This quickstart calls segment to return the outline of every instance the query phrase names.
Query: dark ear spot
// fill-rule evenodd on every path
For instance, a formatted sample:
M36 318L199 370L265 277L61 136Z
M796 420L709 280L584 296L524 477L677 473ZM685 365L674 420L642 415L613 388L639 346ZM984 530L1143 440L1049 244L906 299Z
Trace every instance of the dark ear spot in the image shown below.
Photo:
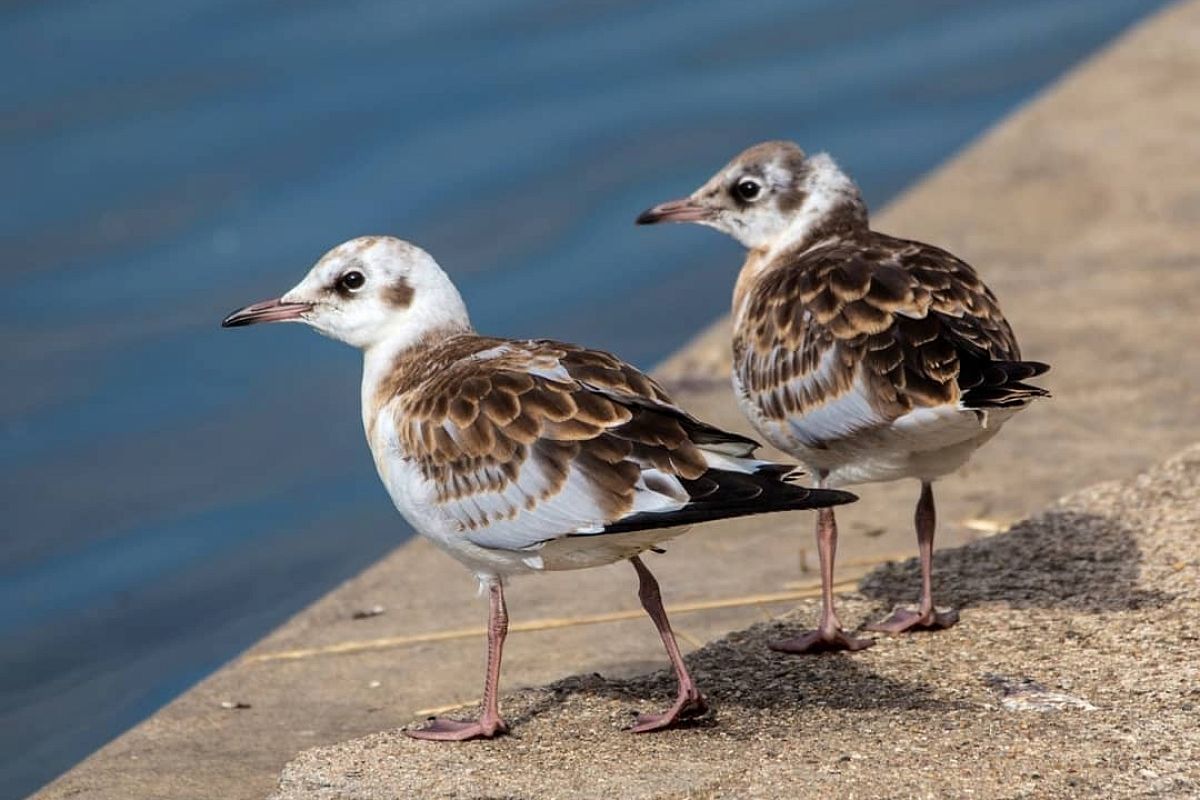
M414 294L413 288L404 277L399 277L390 285L385 289L384 296L388 304L397 309L405 309L411 305Z
M808 166L805 154L798 149L787 151L784 161L784 168L798 180L808 171Z
M779 210L785 214L790 214L798 210L803 204L808 194L796 186L792 186L785 190L779 192L777 203Z
M785 214L793 213L801 207L808 194L802 189L809 172L809 166L802 151L797 150L788 153L784 160L783 166L792 177L791 186L779 192L778 207Z

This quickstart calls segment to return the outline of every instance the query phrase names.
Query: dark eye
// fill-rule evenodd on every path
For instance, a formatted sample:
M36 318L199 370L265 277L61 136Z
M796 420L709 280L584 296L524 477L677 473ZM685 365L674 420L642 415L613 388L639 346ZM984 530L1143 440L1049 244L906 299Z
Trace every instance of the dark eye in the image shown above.
M361 272L354 270L344 274L338 279L337 286L339 291L352 292L359 290L365 284L365 277Z
M757 199L761 192L762 186L758 181L747 178L742 178L735 184L734 189L735 195L744 201L751 202Z

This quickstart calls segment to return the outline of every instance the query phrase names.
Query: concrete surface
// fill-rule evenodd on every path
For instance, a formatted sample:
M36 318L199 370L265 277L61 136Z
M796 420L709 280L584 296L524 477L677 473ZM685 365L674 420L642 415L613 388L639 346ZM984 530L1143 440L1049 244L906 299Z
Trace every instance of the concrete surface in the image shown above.
M1189 0L1151 18L996 129L879 216L880 229L945 245L974 263L994 286L1030 357L1055 365L1046 382L1056 395L1015 419L962 473L939 484L940 546L956 546L992 534L1072 489L1103 479L1128 477L1200 436L1200 322L1200 136L1200 0ZM424 710L475 700L481 679L483 647L478 634L486 610L464 569L417 540L336 590L141 725L109 744L38 794L40 798L252 798L271 792L283 764L303 749L399 727ZM652 559L669 605L692 604L693 611L674 614L685 651L786 610L814 585L810 516L805 513L709 526L674 543L668 556ZM639 615L632 569L620 566L516 582L508 597L514 622L534 629L509 637L504 686L540 685L576 672L598 672L611 679L635 675L664 662L651 624ZM903 483L864 488L864 501L842 513L841 580L855 580L871 563L915 552L910 523L916 486ZM746 431L722 376L726 343L719 326L662 368L663 377L681 387L681 401L714 422ZM876 647L866 660L788 668L868 675L887 657L918 659L916 648L960 648L982 658L991 629L964 625L947 637ZM880 584L897 603L915 596L916 580ZM870 616L867 604L852 603L843 618L852 625ZM355 612L378 605L385 613L355 620ZM881 737L890 724L885 715L877 719ZM614 612L611 622L587 618ZM921 769L935 769L932 751Z
M716 707L710 718L661 735L639 736L623 731L639 708L667 703L675 686L667 669L624 681L582 675L507 699L513 736L461 746L432 746L390 731L303 753L284 769L276 800L385 800L391 798L779 798L783 797L1180 798L1200 795L1200 672L1195 625L1200 606L1200 445L1133 481L1104 483L1076 494L1002 535L937 554L946 599L965 609L961 624L943 634L888 638L863 653L800 658L774 653L765 646L817 610L815 600L778 621L758 624L708 645L688 657L694 676ZM875 570L848 604L859 615L879 613L917 578L913 560Z

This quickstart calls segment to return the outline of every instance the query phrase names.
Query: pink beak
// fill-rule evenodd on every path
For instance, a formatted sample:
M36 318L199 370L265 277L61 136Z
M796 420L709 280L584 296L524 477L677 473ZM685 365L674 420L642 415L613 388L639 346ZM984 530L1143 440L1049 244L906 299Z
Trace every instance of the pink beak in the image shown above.
M299 320L304 312L311 310L312 305L308 303L285 302L280 299L273 299L252 304L231 313L222 321L221 326L225 328L245 326L265 322L295 321Z
M636 220L636 224L643 225L654 224L662 222L695 222L709 219L715 214L712 210L696 203L689 198L682 198L657 205L641 213Z

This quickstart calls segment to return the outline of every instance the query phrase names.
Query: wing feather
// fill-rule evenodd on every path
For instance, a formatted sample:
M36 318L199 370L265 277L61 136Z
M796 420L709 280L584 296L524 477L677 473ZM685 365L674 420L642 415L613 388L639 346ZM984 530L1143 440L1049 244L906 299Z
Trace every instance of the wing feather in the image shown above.
M415 465L430 488L438 509L472 542L483 547L512 550L534 548L551 539L572 534L595 533L630 515L669 512L691 501L683 481L696 480L710 468L703 447L732 455L749 455L757 445L753 440L706 425L675 406L659 385L634 368L609 354L544 340L502 343L472 336L474 348L455 341L457 356L402 389L389 406L394 414L399 450Z
M789 426L792 434L811 446L890 423L916 409L946 406L978 409L999 404L1021 405L1046 392L1018 381L1049 369L1043 364L1021 361L1018 343L993 294L969 265L942 249L871 232L860 240L837 242L788 257L784 265L769 268L748 295L735 329L734 356L736 384L765 424Z

